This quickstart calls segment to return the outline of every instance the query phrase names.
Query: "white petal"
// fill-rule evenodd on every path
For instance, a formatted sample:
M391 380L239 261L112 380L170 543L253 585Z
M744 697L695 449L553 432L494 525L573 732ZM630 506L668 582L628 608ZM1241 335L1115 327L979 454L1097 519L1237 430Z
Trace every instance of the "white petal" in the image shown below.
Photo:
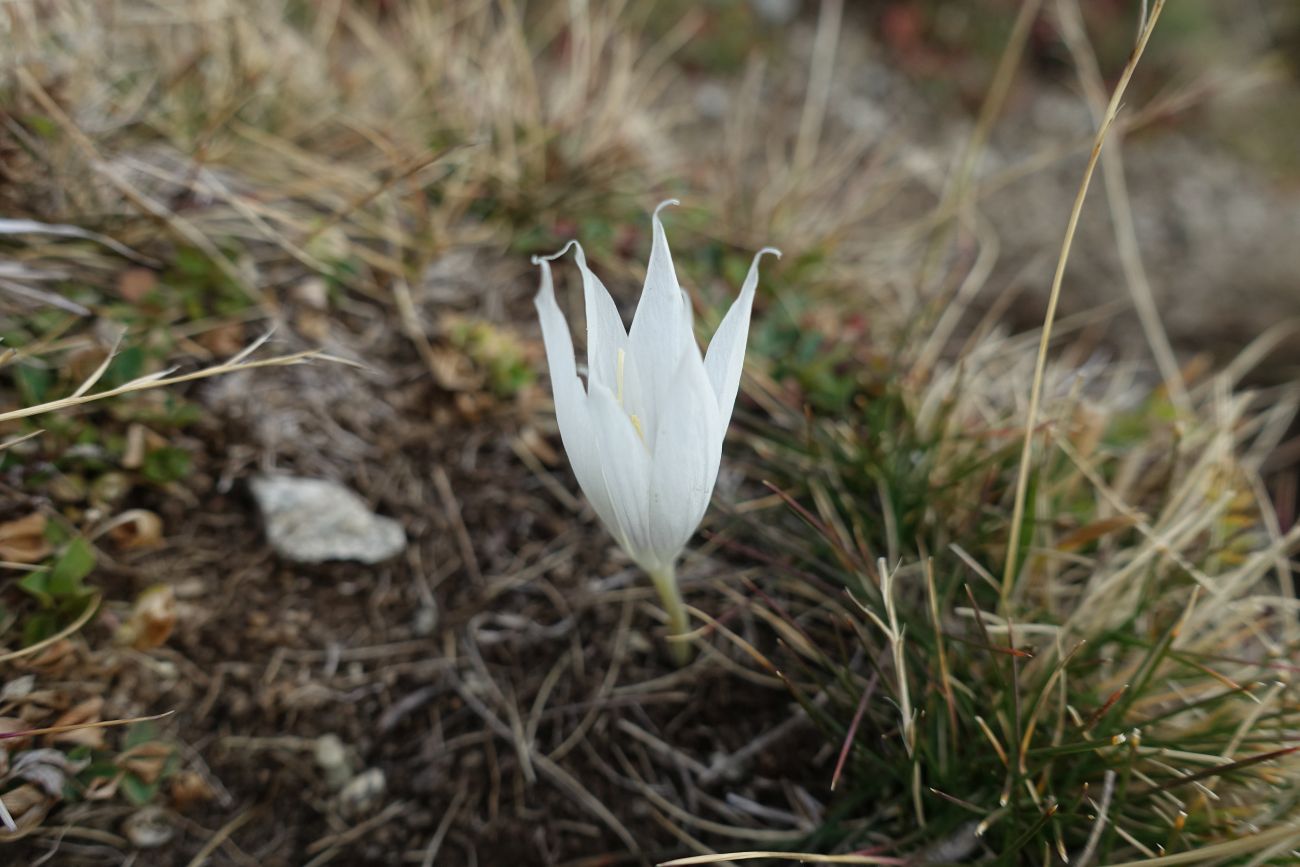
M580 244L574 241L575 258L581 274L584 294L587 335L588 374L591 380L617 392L617 374L618 354L627 350L628 338L616 305L605 286L588 267L583 249Z
M647 415L646 422L657 428L654 413L664 400L674 371L683 349L693 338L689 331L683 329L682 293L675 272L663 227L658 215L660 210L669 204L677 204L677 200L668 200L657 207L652 218L653 240L644 289L635 314L630 334L631 354L636 362L640 386L645 392Z
M557 420L563 444L578 482L597 514L608 528L612 529L613 511L600 463L599 448L590 414L588 398L576 373L573 345L566 320L556 301L548 258L534 257L533 262L541 266L542 271L540 288L534 300L539 317L552 383Z
M574 242L570 243L559 252L546 257L534 256L531 261L542 268L539 289L534 298L534 305L539 317L548 365L553 381L560 382L577 377L572 340L567 321L556 300L550 263L554 259L563 255ZM567 400L567 389L556 389L557 410L562 399Z
M780 251L769 247L759 251L754 257L738 298L734 302L717 329L709 346L704 363L716 398L721 435L725 435L734 408L742 372L753 303L757 286L759 261L764 254L771 253L780 257Z
M588 395L592 426L600 451L600 464L609 498L612 517L617 526L616 538L629 555L647 570L655 565L652 555L648 519L650 456L628 415L607 388L595 384Z
M641 386L636 362L629 349L629 341L616 305L605 286L588 266L583 248L577 241L571 241L563 250L549 258L556 258L572 247L583 282L587 336L588 381L607 387L630 413L647 416L645 391Z
M692 340L683 353L672 378L670 398L660 410L651 474L650 524L653 547L661 562L670 563L675 560L697 528L709 504L719 471L723 430L718 420L717 402L698 349Z

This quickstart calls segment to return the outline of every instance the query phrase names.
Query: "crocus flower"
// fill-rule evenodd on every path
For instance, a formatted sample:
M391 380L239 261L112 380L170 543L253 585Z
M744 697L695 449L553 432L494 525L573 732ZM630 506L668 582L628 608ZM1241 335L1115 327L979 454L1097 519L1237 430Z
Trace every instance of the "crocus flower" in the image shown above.
M660 204L653 214L653 243L644 287L630 331L626 331L612 297L587 265L581 246L574 240L553 256L533 258L543 271L535 305L540 318L561 438L577 479L600 520L627 554L651 575L669 616L671 633L685 633L688 621L675 577L675 564L707 509L718 475L723 440L738 392L761 256L776 249L764 248L754 258L739 295L720 324L704 356L693 337L691 302L677 280L659 213L671 200ZM577 372L569 327L555 297L550 263L573 247L583 283L587 329L587 377L585 387ZM689 653L685 643L675 644L679 662Z

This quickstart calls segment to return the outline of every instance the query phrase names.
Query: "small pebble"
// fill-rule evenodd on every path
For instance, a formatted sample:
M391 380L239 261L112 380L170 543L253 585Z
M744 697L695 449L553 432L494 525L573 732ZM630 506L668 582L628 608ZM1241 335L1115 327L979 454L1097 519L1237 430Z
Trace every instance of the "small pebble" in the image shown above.
M786 25L795 18L799 12L800 0L750 0L751 4L758 16L770 24L779 25Z
M346 784L352 777L352 773L345 746L339 737L333 734L326 734L316 739L315 752L315 761L321 769L328 785L333 789L338 789Z
M437 625L438 617L436 608L427 606L418 609L415 614L412 628L415 634L420 637L426 637L434 633Z
M139 849L154 849L166 844L175 836L175 827L168 821L165 811L155 806L148 806L127 817L123 824L123 832L132 845Z
M386 779L383 771L377 768L371 768L351 779L339 793L339 810L345 817L354 818L371 813L382 801L386 792Z

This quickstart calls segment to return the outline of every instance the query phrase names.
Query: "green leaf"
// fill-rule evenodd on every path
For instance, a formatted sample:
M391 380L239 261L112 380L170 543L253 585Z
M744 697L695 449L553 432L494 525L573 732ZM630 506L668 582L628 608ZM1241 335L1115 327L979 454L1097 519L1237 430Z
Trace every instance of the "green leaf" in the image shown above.
M55 521L51 521L46 524L44 535L47 542L56 547L61 545L69 540L70 536L69 532L65 526L59 522Z
M18 364L14 370L14 374L18 388L25 404L29 406L46 402L52 379L51 372L47 369L26 364Z
M1020 574L1024 572L1026 565L1026 561L1029 556L1036 526L1035 516L1036 500L1039 478L1037 470L1031 470L1028 482L1025 501L1025 508L1021 524L1016 563L1017 567L1017 575L1011 576L1013 582L1017 581Z
M43 607L52 607L54 603L49 587L50 572L46 568L28 574L18 581L18 585L21 589L35 597Z
M89 591L84 587L83 581L93 569L96 562L93 550L85 540L78 538L71 542L56 561L50 572L48 586L49 593L56 598L85 596Z
M174 263L177 271L186 276L196 278L208 278L214 273L214 265L206 254L199 250L192 248L182 248L177 251L174 258Z
M159 787L158 781L152 784L146 783L134 774L128 773L122 778L120 789L129 802L136 806L144 806L151 802L157 794Z
M151 451L146 455L141 472L147 480L156 484L164 484L180 480L190 472L191 464L190 454L182 449L170 445Z
M57 615L52 612L41 612L34 615L27 620L23 628L23 646L29 646L47 638L57 632L59 628L59 621Z
M152 721L144 721L128 726L124 741L124 748L128 750L157 739L159 733L157 725Z
M103 380L105 385L110 388L120 386L140 377L144 373L145 353L140 346L133 346L122 350L113 358L104 374Z
M53 141L59 139L60 128L57 122L49 116L41 114L29 114L23 117L23 121L30 130L45 139Z

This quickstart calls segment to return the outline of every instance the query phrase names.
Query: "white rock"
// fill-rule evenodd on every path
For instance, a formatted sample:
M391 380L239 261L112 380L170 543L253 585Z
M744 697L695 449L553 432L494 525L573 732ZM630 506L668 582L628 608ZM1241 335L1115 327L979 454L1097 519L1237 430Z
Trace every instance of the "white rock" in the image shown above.
M792 21L799 12L800 0L750 0L752 6L761 18L771 24L784 25Z
M137 849L152 849L165 845L175 836L175 829L162 809L156 806L147 806L128 817L123 824L123 833Z
M383 771L377 768L371 768L356 776L343 787L338 796L340 812L347 817L353 818L373 812L383 799L386 792L386 779Z
M331 788L339 789L352 778L352 769L348 759L346 747L338 736L333 734L327 734L317 739L315 747L315 759Z
M394 520L374 514L354 492L333 482L318 479L284 476L259 476L251 480L251 489L262 513L269 542L280 556L297 562L314 563L331 560L349 560L372 564L391 558L405 548L406 540L402 527Z

